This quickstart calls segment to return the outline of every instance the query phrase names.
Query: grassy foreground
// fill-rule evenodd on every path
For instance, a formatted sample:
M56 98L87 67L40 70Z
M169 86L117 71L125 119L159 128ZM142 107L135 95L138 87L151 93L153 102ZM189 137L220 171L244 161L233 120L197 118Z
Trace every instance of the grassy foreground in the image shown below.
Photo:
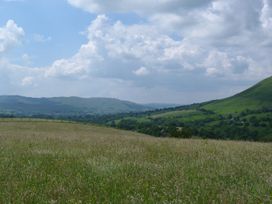
M272 203L272 144L227 141L160 139L129 132L88 125L66 123L64 122L40 121L0 120L0 203L150 203Z

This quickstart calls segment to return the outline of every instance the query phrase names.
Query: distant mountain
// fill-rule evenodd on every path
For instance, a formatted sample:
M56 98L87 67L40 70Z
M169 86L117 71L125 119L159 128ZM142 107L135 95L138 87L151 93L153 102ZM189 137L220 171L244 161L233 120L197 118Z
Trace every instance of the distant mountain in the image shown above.
M34 115L60 115L64 116L71 115L95 115L112 114L134 112L139 112L157 109L150 106L137 104L132 102L109 98L90 98L68 97L44 98L34 98L18 96L0 96L0 113L4 114L25 115L29 116Z
M228 98L221 100L214 101L210 102L209 103L202 106L204 109L215 111L215 112L224 114L227 113L232 113L244 111L248 109L251 110L256 110L262 108L272 108L272 77L270 77L260 82L254 86L238 94Z

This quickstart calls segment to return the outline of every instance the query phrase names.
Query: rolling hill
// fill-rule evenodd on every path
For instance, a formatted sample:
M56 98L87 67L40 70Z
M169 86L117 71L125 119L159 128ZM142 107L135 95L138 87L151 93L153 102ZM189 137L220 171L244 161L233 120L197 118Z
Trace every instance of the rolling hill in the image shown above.
M119 117L105 119L105 124L124 129L131 130L162 137L185 137L196 136L204 138L224 139L247 140L268 141L272 141L272 77L271 77L264 80L252 87L240 93L225 99L190 105L148 112L140 114L129 114L126 116L123 115ZM187 133L182 134L182 129Z
M97 123L122 129L131 130L155 136L164 137L179 137L186 138L194 136L203 138L224 139L243 140L266 141L272 141L272 76L241 93L225 99L190 105L158 110L147 105L141 105L121 100L102 98L94 98L86 99L74 97L66 98L61 97L57 98L44 98L36 99L17 96L4 96L0 97L0 113L9 113L18 116L32 116L39 117L39 115L50 118L65 119L86 122Z
M214 111L218 113L231 113L244 111L247 109L252 110L256 110L262 108L272 108L272 77L269 77L252 87L248 89L243 92L229 98L228 98L221 100L211 102L206 105L201 105L201 107L210 110Z
M21 115L25 116L38 115L64 116L75 115L96 115L111 114L133 112L140 112L150 110L158 108L147 105L143 105L121 100L109 98L90 98L68 97L44 98L34 98L18 96L0 96L0 113L5 114Z

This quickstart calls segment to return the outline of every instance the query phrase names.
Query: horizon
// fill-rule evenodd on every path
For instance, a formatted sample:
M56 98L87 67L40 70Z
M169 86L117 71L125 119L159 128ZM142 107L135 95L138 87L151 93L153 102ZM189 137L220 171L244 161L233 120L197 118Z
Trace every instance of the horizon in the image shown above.
M129 102L141 105L159 104L170 105L183 106L196 104L209 102L219 100L225 99L236 95L251 88L253 86L251 86L246 89L241 91L241 92L234 93L233 95L227 96L224 98L220 98L208 100L206 101L194 102L187 104L181 104L166 102L161 103L157 102L150 102L142 103L140 102L123 99L118 98L106 97L88 97L72 96L74 95L68 96L52 96L54 97L46 96L34 97L30 96L18 95L0 95L0 97L21 97L37 99L55 98L73 98L90 99L112 99L116 100ZM271 77L269 77L264 79L262 80L265 80L267 79Z
M184 0L168 0L159 2L138 0L133 2L125 1L121 3L117 1L103 2L96 0L50 0L46 1L22 0L0 0L0 95L15 95L38 98L51 97L111 98L135 102L140 104L157 103L186 105L220 99L234 95L246 89L260 81L272 75L272 59L268 56L272 51L272 2L265 0L244 0L240 1L230 0L223 1L205 0L188 1Z
M122 101L129 102L141 105L159 104L166 105L178 105L176 106L191 105L189 104L180 104L164 103L160 103L152 102L142 103L134 101L130 101L125 99L116 98L102 97L87 97L71 96L61 96L49 97L43 96L39 97L35 97L20 95L0 95L0 97L21 97L25 98L40 99L57 98L72 98L89 99L110 99Z
M139 102L126 99L110 97L91 97L93 96L88 97L71 95L63 96L40 96L34 97L36 96L19 95L14 94L16 95L10 94L12 95L0 95L0 97L19 97L32 98L36 99L51 98L73 98L90 99L113 99L117 100L130 102L138 104L144 104L142 105L149 104L164 104L179 105L183 106L184 105L191 105L189 104L179 104L168 102L164 102L148 101L144 103L143 102ZM224 98L217 98L219 99L213 99L215 100L219 100ZM196 102L199 103L206 102L208 101L203 101L201 102ZM195 102L191 103L194 104Z

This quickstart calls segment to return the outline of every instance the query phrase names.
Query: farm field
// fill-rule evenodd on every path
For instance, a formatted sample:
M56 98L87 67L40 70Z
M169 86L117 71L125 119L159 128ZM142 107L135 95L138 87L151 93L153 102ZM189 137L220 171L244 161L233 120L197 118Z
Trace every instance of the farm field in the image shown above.
M0 203L255 203L272 203L272 143L265 143L187 139L157 138L132 132L91 125L58 121L6 119L0 119Z

